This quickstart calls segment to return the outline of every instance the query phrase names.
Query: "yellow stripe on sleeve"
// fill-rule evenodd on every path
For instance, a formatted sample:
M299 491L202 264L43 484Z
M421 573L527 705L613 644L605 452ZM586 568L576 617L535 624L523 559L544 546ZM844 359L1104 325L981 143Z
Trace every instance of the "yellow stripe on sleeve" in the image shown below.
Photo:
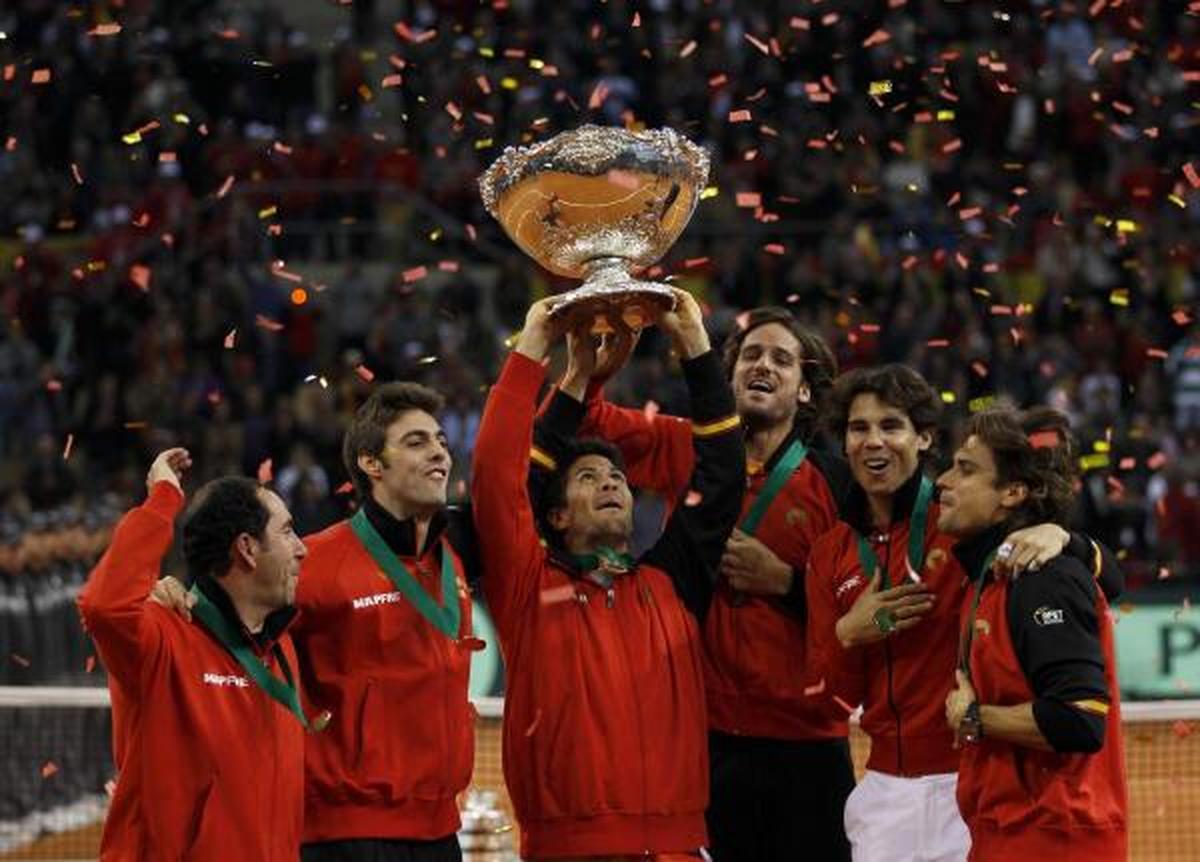
M694 435L698 437L707 437L719 434L739 426L740 424L740 419L736 414L704 425L693 423L692 428Z
M1105 702L1093 699L1087 699L1071 702L1071 705L1088 712L1101 715L1106 715L1109 711L1109 704Z
M1093 571L1094 579L1099 579L1101 575L1103 560L1099 545L1093 540L1089 539L1091 545L1093 550Z
M545 452L535 447L531 447L530 452L530 457L532 461L545 468L553 471L557 469L557 463L555 459Z

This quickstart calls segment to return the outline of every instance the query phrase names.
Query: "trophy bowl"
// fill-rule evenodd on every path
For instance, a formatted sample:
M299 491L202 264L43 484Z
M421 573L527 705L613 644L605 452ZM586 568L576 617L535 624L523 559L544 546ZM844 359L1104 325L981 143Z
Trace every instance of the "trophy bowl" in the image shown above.
M484 204L521 250L557 276L583 279L582 286L562 294L551 310L551 316L565 315L571 328L591 319L593 333L611 332L611 322L620 318L630 329L642 329L674 306L674 296L669 285L635 279L635 274L659 260L673 244L691 218L709 174L708 153L672 129L633 132L622 128L586 125L530 146L506 149L478 180Z

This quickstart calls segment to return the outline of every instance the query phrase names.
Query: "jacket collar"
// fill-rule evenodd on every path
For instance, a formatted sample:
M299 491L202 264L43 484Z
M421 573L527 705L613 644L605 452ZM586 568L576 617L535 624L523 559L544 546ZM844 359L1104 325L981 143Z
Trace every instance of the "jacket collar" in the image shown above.
M750 475L758 475L761 471L761 474L769 476L771 472L787 451L793 442L799 439L799 435L794 425L789 433L778 445L766 462L762 464L760 470L756 470ZM750 473L753 463L748 458L747 463L747 472Z
M877 531L871 523L869 503L865 492L857 482L853 482L849 493L844 520L864 536ZM917 471L895 492L892 509L891 524L906 521L911 517L924 472L918 467Z
M975 581L980 575L983 564L991 553L1000 545L1004 538L1013 530L1007 522L1001 522L990 527L980 533L957 542L953 547L953 552L971 581Z
M196 582L197 587L229 622L236 626L248 643L259 653L269 650L278 640L296 618L298 611L293 605L275 610L266 617L262 629L256 634L248 631L238 614L230 597L217 579L208 575L201 575Z
M363 505L364 512L371 524L398 557L413 557L422 556L439 541L448 524L445 508L440 509L431 520L423 548L416 548L415 525L413 518L398 519L380 505L373 497L367 496Z

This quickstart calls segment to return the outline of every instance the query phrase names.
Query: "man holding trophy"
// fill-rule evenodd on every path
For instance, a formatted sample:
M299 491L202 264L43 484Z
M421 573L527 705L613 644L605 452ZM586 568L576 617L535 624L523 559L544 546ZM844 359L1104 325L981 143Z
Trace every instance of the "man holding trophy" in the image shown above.
M485 201L520 245L555 271L591 275L580 291L536 303L488 401L475 446L472 497L484 571L483 587L498 629L508 674L504 729L505 776L522 834L522 856L531 859L693 858L707 842L704 815L709 796L700 628L712 598L715 573L741 504L745 454L731 391L712 350L696 302L682 290L630 280L625 265L646 266L665 251L689 217L708 167L704 154L674 134L584 128L523 152L510 151L483 179ZM582 390L558 397L541 421L534 458L550 471L537 501L530 498L527 475L538 391L545 377L544 359L560 332L573 332L573 362L586 368L595 363L593 333L645 325L659 315L681 355L691 398L695 462L687 503L675 510L658 542L638 560L629 556L633 502L617 449L598 440L573 439L583 412Z

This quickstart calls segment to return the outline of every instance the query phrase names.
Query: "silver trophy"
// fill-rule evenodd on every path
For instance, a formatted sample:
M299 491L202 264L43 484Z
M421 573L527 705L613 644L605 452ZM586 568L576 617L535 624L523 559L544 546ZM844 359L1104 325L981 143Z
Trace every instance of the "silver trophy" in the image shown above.
M517 862L512 826L503 810L499 807L497 794L492 791L471 789L467 793L461 816L462 823L458 836L464 862Z
M507 149L478 180L485 206L525 253L556 275L584 279L583 286L564 293L551 311L552 316L566 315L572 328L591 318L593 333L611 331L607 321L618 318L635 330L652 323L675 303L668 285L636 279L634 274L660 260L689 222L709 173L708 153L672 129L633 132L621 128L586 125L530 146Z

